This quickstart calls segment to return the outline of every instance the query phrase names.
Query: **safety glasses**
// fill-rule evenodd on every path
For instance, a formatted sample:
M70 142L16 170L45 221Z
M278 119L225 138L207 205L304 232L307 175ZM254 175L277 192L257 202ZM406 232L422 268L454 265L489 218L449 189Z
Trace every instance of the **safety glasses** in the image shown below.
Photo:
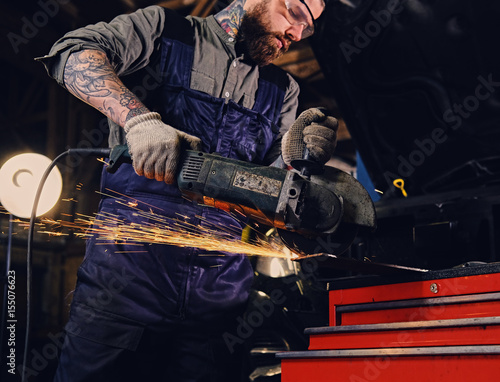
M304 0L285 0L285 5L287 9L289 15L288 20L291 25L302 25L304 28L302 32L301 39L304 39L311 36L314 32L314 18L311 11L307 5Z

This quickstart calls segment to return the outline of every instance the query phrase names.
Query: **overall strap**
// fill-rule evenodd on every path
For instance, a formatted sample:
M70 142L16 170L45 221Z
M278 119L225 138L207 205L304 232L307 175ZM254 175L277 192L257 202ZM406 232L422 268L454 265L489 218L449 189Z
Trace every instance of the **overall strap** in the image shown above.
M176 40L182 43L187 45L194 46L194 33L193 29L189 20L179 14L175 11L168 8L163 8L166 16L165 21L167 27L163 30L163 36L170 39Z
M189 88L191 79L191 71L194 58L194 48L195 44L194 37L194 31L189 20L170 9L165 9L165 27L162 34L162 43L160 64L163 70L164 85L178 87Z
M256 95L254 110L267 116L273 123L277 124L280 117L281 112L287 87L289 86L289 78L286 72L280 68L274 65L267 65L259 69L259 88Z

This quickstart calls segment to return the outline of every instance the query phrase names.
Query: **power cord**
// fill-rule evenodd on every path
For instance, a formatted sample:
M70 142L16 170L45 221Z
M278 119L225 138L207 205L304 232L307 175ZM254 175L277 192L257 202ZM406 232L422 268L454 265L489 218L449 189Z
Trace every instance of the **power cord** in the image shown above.
M103 148L94 148L92 149L69 149L55 158L47 168L41 178L35 195L30 219L27 243L27 260L26 264L27 276L27 290L26 294L27 298L26 323L25 339L22 372L22 382L26 382L26 368L28 355L29 337L31 326L31 309L32 287L32 277L33 243L34 229L36 217L36 213L43 188L49 175L52 170L62 158L73 155L107 157L110 155L111 149Z

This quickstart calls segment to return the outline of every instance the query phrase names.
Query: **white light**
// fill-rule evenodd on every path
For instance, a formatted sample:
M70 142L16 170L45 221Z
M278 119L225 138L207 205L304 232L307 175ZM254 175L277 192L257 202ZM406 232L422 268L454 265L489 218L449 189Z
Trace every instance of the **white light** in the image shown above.
M286 276L285 269L284 271L283 264L283 260L281 259L276 258L272 258L270 266L270 272L269 276L273 278L283 277Z
M13 157L6 162L0 170L0 201L6 210L15 216L28 219L31 215L35 195L41 178L43 174L52 161L43 155L31 153L25 153ZM47 179L42 192L37 210L37 217L49 211L59 200L62 188L62 177L57 167L54 167Z

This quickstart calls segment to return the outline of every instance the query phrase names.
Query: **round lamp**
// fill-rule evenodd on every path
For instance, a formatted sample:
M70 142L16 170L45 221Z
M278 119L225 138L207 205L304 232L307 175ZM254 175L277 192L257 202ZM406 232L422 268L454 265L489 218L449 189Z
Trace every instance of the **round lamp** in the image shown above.
M0 170L0 202L8 212L15 216L28 219L31 215L35 196L41 177L52 161L43 155L32 153L25 153L13 157L3 164ZM56 204L60 197L62 188L62 178L59 170L55 166L47 179L43 188L37 210L35 215L39 216L49 211Z

